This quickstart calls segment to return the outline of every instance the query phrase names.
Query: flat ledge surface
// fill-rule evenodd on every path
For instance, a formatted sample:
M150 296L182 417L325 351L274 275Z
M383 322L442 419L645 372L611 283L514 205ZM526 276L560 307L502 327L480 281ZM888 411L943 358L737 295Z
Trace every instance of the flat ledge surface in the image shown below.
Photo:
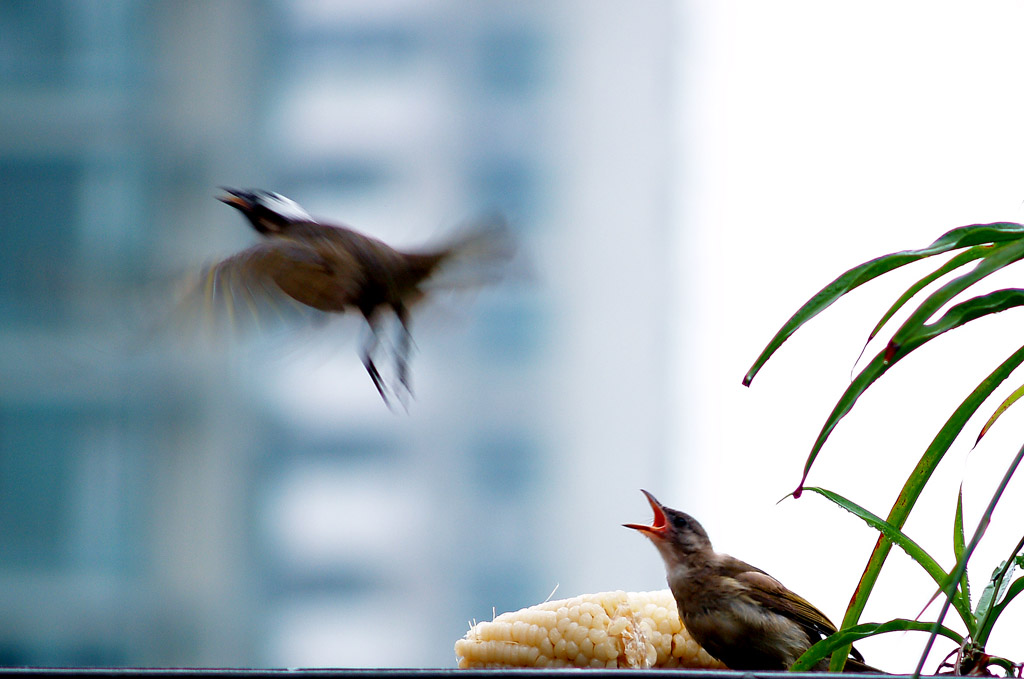
M300 669L181 668L72 668L9 667L0 669L0 678L55 679L78 676L96 679L197 679L205 677L212 679L485 679L516 677L523 679L553 679L561 677L585 675L582 679L650 679L650 674L667 675L681 679L821 679L825 673L796 673L772 671L752 672L719 670L652 669L648 670L612 669L532 669L528 668L504 669L332 669L328 668ZM878 679L880 675L847 673L838 676L848 679Z

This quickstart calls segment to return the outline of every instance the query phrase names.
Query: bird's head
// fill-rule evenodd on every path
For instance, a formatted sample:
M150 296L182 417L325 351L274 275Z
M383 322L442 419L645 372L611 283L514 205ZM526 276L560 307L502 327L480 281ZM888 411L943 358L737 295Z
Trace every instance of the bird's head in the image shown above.
M650 525L636 524L622 524L628 528L638 530L652 540L665 560L670 565L695 555L711 551L711 543L707 534L698 521L686 513L664 506L649 492L642 489L654 513L654 519Z
M223 202L234 207L243 213L257 231L265 235L271 235L285 231L290 224L298 222L310 222L314 220L304 209L291 199L276 193L257 189L241 190L221 187L225 194L217 198Z

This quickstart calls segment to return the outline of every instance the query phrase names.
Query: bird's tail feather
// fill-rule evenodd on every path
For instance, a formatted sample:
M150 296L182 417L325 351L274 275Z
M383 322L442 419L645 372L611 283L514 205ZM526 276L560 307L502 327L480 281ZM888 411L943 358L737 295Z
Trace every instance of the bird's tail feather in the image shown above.
M507 220L498 213L476 219L459 226L431 251L420 255L435 259L434 268L425 286L431 288L471 288L498 282L505 275L509 263L517 252L516 243Z

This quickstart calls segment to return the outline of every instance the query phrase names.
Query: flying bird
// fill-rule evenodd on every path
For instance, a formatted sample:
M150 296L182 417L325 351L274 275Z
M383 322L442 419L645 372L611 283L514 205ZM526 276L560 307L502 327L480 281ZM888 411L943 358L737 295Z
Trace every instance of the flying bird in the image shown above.
M381 323L389 313L398 319L401 330L394 349L395 373L404 393L411 394L408 363L411 343L409 310L428 294L432 283L453 286L482 284L496 280L513 249L506 221L495 215L456 231L448 240L416 251L401 251L343 225L317 221L296 202L277 193L255 189L243 190L224 188L219 200L239 210L261 237L260 242L207 268L197 289L208 309L226 312L231 321L246 313L255 319L269 307L285 313L295 309L335 314L358 312L366 321L369 331L361 351L362 362L380 396L390 408L387 392L399 393L386 385L375 361Z
M654 513L652 525L628 524L623 525L641 532L655 544L666 566L668 583L675 599L682 623L695 641L733 670L789 670L796 660L816 642L836 632L836 627L821 611L763 571L734 557L714 551L705 529L690 515L663 505L647 491L643 491ZM864 663L860 653L853 648L844 670L852 672L881 672ZM828 671L829 661L826 657L814 670Z

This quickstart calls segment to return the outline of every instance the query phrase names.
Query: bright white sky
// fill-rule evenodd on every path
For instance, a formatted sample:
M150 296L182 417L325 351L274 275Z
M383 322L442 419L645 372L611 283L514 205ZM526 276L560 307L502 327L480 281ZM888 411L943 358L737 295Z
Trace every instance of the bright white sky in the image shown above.
M908 284L937 264L936 260L890 274L830 308L801 331L769 362L749 390L739 384L751 362L790 314L826 283L851 266L887 252L924 246L952 227L976 222L1024 220L1024 3L726 1L681 3L678 63L683 93L676 108L684 114L678 142L681 231L677 345L686 349L676 365L680 419L675 438L681 451L676 492L658 497L699 517L720 549L761 566L839 621L876 536L857 519L815 496L774 504L797 483L807 453L825 418L849 381L849 370L872 324ZM1017 309L938 339L891 370L836 429L809 479L886 515L909 470L943 422L975 385L1021 343L1024 312ZM968 531L972 531L1010 459L1024 441L1024 409L1010 412L969 457L970 442L997 403L1024 379L1016 373L970 425L939 471L906 529L947 568L952 565L951 530L957 485L964 478ZM864 620L914 617L935 590L923 572L895 549ZM972 565L975 596L1024 531L1024 479L1015 478ZM912 671L925 635L893 634L859 645L869 660L891 671ZM1024 599L1014 602L989 644L989 651L1021 660ZM818 533L833 524L835 537Z

